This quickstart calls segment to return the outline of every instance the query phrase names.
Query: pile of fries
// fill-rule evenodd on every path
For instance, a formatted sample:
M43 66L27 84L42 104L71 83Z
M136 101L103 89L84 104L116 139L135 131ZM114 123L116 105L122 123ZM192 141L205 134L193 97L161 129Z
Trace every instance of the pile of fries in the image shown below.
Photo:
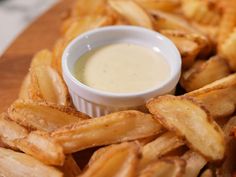
M76 0L69 14L63 21L61 28L61 37L56 43L52 52L46 49L39 52L33 57L28 74L23 82L18 99L9 107L8 111L0 115L0 176L7 177L128 177L229 177L236 173L236 125L236 118L234 114L236 106L236 56L236 0L230 0L92 0ZM133 25L145 27L159 32L168 37L175 43L181 54L183 63L182 76L180 82L180 87L185 90L184 94L176 96L166 95L148 101L146 105L148 112L143 112L136 110L130 110L112 113L103 117L91 118L83 113L76 111L72 103L66 86L61 76L61 57L64 49L68 43L80 34L88 30L109 25ZM80 157L75 155L78 151L87 150L93 153L84 167L77 163Z

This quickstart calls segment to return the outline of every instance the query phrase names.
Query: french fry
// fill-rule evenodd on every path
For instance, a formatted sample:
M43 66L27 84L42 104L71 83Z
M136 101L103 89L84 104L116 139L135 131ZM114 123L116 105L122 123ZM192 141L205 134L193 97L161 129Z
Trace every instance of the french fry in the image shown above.
M45 66L51 66L52 62L52 52L47 49L44 49L40 51L35 54L31 62L30 67Z
M165 154L185 144L184 143L184 142L173 133L172 132L169 132L165 133L151 142L145 145L142 149L142 158L140 162L140 169L142 169L147 166L150 162L152 162Z
M187 93L186 95L194 97L204 104L205 107L207 108L214 119L226 117L231 115L234 113L236 100L234 99L236 95L236 74L231 74L231 75L216 81L201 88L197 90Z
M181 159L178 157L171 157L167 158L162 158L164 159L157 160L149 165L144 169L141 171L139 177L179 177L183 175L184 174L185 166L186 165L185 161Z
M135 0L136 2L142 6L145 10L149 11L153 11L158 10L170 12L175 11L180 5L180 1L178 0Z
M70 124L78 122L89 118L90 117L70 107L67 107L44 102L36 102L21 100L17 100L9 107L8 112L10 118L19 124L31 130L39 130L49 132Z
M63 80L57 72L56 70L49 66L37 66L39 67L34 67L30 69L31 83L30 94L30 98L37 101L39 100L43 100L54 103L62 105L70 105L70 99L68 91L66 86Z
M151 18L147 12L136 3L134 1L128 0L108 0L108 2L112 9L122 16L124 18L131 24L133 25L145 27L151 29L153 28L153 26Z
M139 157L139 148L138 144L133 142L129 143L126 142L121 144L115 145L111 145L111 147L99 158L80 176L83 177L103 177L107 176L112 177L118 176L127 177L135 177L137 172L138 161Z
M207 161L207 160L197 153L193 151L189 150L191 151L187 151L182 157L186 162L186 167L185 172L183 176L184 177L197 177L199 174L202 168L206 165Z
M233 32L224 43L223 45L222 43L221 52L223 56L225 56L226 59L230 67L233 71L236 71L236 58L235 60L236 56L235 48L236 42L236 26Z
M204 61L200 60L201 64L199 64L199 61L195 62L195 63L190 69L183 72L182 74L181 81L180 80L181 85L187 92L195 90L200 88L217 80L225 77L229 75L230 75L231 72L229 67L225 60L222 57L218 56L214 56L209 59L210 60Z
M150 112L155 115L155 118L161 122L167 130L173 131L180 137L185 138L189 147L199 152L205 157L210 160L220 160L224 158L225 152L225 146L224 135L221 129L216 122L214 122L212 118L208 112L199 104L191 98L185 97L179 97L167 95L165 96L161 96L156 99L151 100L146 104ZM204 140L208 136L208 141Z
M25 77L22 83L20 89L18 98L19 97L21 99L30 99L29 92L31 81L31 80L29 72Z
M0 148L0 176L9 177L43 177L63 177L63 175L60 171L53 167L48 166L30 156L23 153L16 152L8 149Z
M101 117L83 121L70 125L66 126L55 131L50 134L57 142L63 146L65 153L71 153L92 147L111 144L126 141L134 140L151 136L159 134L162 130L162 126L149 114L145 114L141 112L137 111L123 111L114 113Z
M213 173L212 170L208 169L207 169L199 176L202 177L213 177Z
M194 62L197 55L201 54L201 53L203 50L205 54L209 53L211 49L211 46L207 38L200 34L194 33L188 33L180 31L174 30L161 30L160 32L171 40L176 46L179 50L182 57L182 65L184 69L188 68L193 65Z
M9 146L14 149L23 151L27 154L31 155L46 164L51 165L62 165L64 161L64 156L62 147L56 143L47 134L40 132L32 132L30 133L24 128L14 122L10 120L8 120L6 115L2 114L0 120L0 137L4 144L8 145Z
M67 155L64 163L62 167L60 167L60 169L63 173L65 177L76 177L82 173L81 169L80 168L77 164L72 155L68 155L68 157Z

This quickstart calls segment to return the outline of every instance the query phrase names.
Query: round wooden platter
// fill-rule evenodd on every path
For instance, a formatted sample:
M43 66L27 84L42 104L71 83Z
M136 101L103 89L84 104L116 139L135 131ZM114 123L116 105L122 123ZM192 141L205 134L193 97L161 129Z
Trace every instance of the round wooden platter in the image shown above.
M30 62L34 54L38 51L45 48L52 49L53 45L60 34L60 25L63 18L68 12L70 8L73 3L73 0L61 0L54 6L35 21L24 31L14 41L0 58L0 113L6 110L11 103L16 99L17 99L19 90L24 77L28 71Z

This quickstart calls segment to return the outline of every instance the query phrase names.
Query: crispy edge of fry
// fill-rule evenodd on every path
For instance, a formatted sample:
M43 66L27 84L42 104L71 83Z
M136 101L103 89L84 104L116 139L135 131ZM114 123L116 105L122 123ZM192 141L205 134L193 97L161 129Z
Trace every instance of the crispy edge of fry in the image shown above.
M209 112L201 103L192 97L187 96L183 96L179 97L170 95L164 95L166 96L161 96L156 99L151 99L151 100L147 102L147 106L150 112L155 115L155 118L159 120L164 127L171 131L175 132L177 136L184 138L186 140L186 144L192 149L193 149L198 152L210 161L218 161L223 159L225 155L225 144L224 135L222 130L218 124L214 121ZM219 148L213 150L218 151L213 154L210 155L209 153L203 152L205 149L198 147L197 148L194 141L189 139L191 137L187 137L178 127L168 120L166 116L160 114L159 110L161 109L157 110L156 105L160 102L165 100L168 101L176 100L181 101L181 100L185 102L185 106L187 102L189 104L190 104L195 107L199 110L201 110L203 114L207 117L204 118L208 126L211 127L211 132L214 132L214 137L218 139L214 143L218 142ZM203 139L200 141L204 142ZM211 145L212 148L216 148L214 147ZM205 143L209 143L209 140L208 142Z
M39 125L38 123L37 127L34 123L30 122L34 120L29 121L29 119L27 119L24 113L25 113L26 113L24 107L29 106L37 107L38 106L42 108L48 108L52 110L52 111L55 110L60 112L65 113L72 116L78 117L78 121L85 120L90 118L89 116L81 112L77 111L73 108L65 106L53 104L54 103L49 103L44 101L40 102L36 102L29 100L19 100L21 99L17 100L8 108L8 114L10 119L25 127L30 130L34 130L51 131L50 127L51 126L44 123L50 120L48 120L43 118L42 120L43 124ZM29 115L31 116L34 114L32 113ZM74 123L76 121L75 119ZM22 109L20 110L17 109ZM42 126L45 125L47 126Z
M65 159L65 161L62 167L59 168L63 173L65 177L76 177L82 173L82 172L80 168L76 162L73 156L74 155L67 155Z
M52 52L47 49L43 49L43 50L38 51L34 56L31 62L30 67L34 67L46 65L44 66L51 66L52 62Z
M196 152L190 150L186 152L181 158L185 160L186 162L186 167L185 172L183 176L184 177L197 177L201 169L206 165L207 161L206 159Z
M140 163L139 168L142 169L148 165L149 163L154 161L154 160L159 158L169 152L183 145L184 145L184 141L180 138L179 138L172 132L166 132L158 137L154 140L147 144L143 146L142 151L142 157Z
M57 140L64 148L64 153L71 153L80 150L96 146L106 145L127 141L148 137L152 135L156 135L162 132L163 128L152 116L152 115L133 110L127 110L129 111L124 111L112 113L104 116L88 120L86 120L73 124L63 127L51 133L51 136ZM143 128L141 130L140 127L142 121ZM97 136L88 136L93 134ZM109 137L106 136L109 135Z
M136 2L128 0L108 0L108 3L112 9L122 16L124 18L129 21L132 25L142 26L147 28L152 29L153 27L151 16L138 4ZM138 12L132 14L130 13L132 10Z
M155 161L150 164L140 172L139 177L164 177L162 176L169 177L179 177L183 176L185 169L186 164L185 160L182 159L178 157L168 157L160 159L159 159Z
M30 87L31 83L31 78L29 73L28 72L26 76L25 76L23 81L21 85L18 97L21 99L30 99L29 93L29 89L31 86Z
M134 177L136 176L140 151L139 144L135 142L124 142L124 143L113 145L110 146L112 147L107 148L103 155L101 156L89 166L89 168L80 176L83 177L91 177L96 176L96 177L120 175L130 177Z
M60 171L53 167L48 166L30 156L26 154L13 151L8 149L0 148L0 172L3 176L7 175L9 177L13 177L18 176L24 174L28 177L43 177L41 176L48 177L63 177L63 175Z

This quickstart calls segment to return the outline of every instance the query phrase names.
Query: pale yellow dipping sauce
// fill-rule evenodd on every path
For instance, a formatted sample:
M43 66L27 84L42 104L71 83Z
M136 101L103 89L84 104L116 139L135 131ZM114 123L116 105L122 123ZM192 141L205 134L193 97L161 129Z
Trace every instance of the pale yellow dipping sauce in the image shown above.
M74 70L75 77L81 82L86 85L92 88L105 91L117 93L125 93L146 91L159 85L165 81L170 75L170 67L169 65L160 53L156 52L152 49L137 45L131 44L121 43L123 44L113 44L102 47L92 50L81 57L76 63Z

